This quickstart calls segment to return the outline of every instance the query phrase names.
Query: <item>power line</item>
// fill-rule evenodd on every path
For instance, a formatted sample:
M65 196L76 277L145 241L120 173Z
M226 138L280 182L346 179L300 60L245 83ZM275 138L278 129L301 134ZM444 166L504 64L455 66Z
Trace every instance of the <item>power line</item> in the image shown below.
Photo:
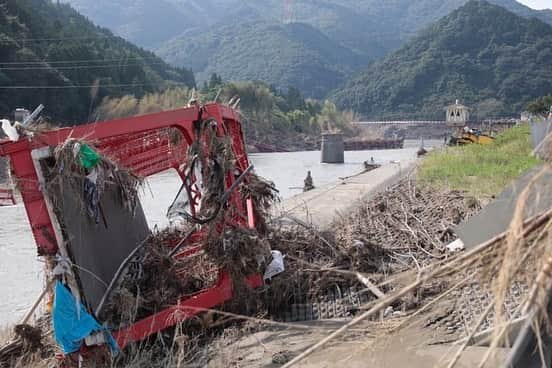
M94 69L111 68L120 67L139 66L162 65L166 63L162 62L156 62L158 63L136 64L122 64L100 65L89 65L67 66L50 66L34 67L30 66L18 67L0 67L0 70L11 71L34 70L48 70L53 69L60 70L83 69Z
M284 9L283 22L287 24L295 22L294 21L294 0L285 0L284 3Z
M10 38L13 40L17 42L32 42L53 41L63 41L78 40L101 39L117 38L122 39L121 37L113 35L109 36L110 35L94 35L96 36L76 37L71 37L49 38Z
M156 56L146 57L124 57L124 56L118 59L92 59L70 60L50 60L34 61L30 61L4 62L0 61L0 65L19 65L32 64L32 65L48 63L49 64L65 64L72 63L76 64L85 63L96 63L111 62L130 61L137 60L135 61L150 60L156 60L160 58Z
M116 84L104 85L100 84L94 85L78 85L56 86L0 86L0 89L71 89L101 87L105 88L128 87L153 86L160 85L157 83L134 83L130 84ZM169 82L168 85L171 86L188 86L184 83L174 82Z

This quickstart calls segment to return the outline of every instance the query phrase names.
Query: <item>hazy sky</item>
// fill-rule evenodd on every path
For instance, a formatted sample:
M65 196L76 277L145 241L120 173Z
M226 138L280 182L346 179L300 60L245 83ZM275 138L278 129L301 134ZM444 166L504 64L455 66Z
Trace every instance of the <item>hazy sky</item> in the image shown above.
M530 7L537 9L551 8L552 10L552 0L517 0L520 2Z

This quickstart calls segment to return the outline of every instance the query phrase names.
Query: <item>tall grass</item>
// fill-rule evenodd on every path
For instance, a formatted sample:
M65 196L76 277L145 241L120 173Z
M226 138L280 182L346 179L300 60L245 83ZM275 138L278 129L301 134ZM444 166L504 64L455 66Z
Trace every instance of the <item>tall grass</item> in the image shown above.
M532 149L530 141L530 133L528 125L521 125L506 131L497 137L496 141L489 145L481 145L475 144L458 147L450 147L443 150L433 152L425 158L418 171L418 179L424 184L439 188L465 190L480 198L492 196L499 193L514 179L537 164L538 160L531 155Z

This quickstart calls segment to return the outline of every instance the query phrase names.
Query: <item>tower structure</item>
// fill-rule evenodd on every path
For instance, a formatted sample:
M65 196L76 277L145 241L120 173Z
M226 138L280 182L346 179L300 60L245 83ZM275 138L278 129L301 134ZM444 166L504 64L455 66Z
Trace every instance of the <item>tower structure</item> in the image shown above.
M468 123L470 116L470 109L464 105L460 104L459 100L456 100L456 104L450 105L446 108L446 122L448 126L455 127L464 127Z
M283 22L283 23L287 24L292 23L296 20L294 18L295 16L295 8L294 10L295 5L295 1L293 0L284 0Z

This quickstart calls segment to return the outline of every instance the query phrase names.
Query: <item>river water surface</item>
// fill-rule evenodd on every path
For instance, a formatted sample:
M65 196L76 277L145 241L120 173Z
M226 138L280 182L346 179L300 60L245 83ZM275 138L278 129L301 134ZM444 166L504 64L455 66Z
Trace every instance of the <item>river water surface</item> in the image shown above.
M0 208L0 326L17 322L31 306L42 290L42 264L36 254L36 249L24 208L21 203L15 206ZM315 187L335 182L338 178L355 174L362 170L364 162L373 158L376 163L385 163L415 158L420 143L407 141L403 150L386 150L345 152L345 164L320 164L320 152L298 152L251 154L250 159L258 174L274 182L279 190L282 198L288 198L300 192L307 172L311 171ZM142 202L150 227L164 227L168 225L165 214L180 186L180 180L175 172L165 172L149 178L141 196ZM426 147L434 147L440 145L441 141L426 142Z

